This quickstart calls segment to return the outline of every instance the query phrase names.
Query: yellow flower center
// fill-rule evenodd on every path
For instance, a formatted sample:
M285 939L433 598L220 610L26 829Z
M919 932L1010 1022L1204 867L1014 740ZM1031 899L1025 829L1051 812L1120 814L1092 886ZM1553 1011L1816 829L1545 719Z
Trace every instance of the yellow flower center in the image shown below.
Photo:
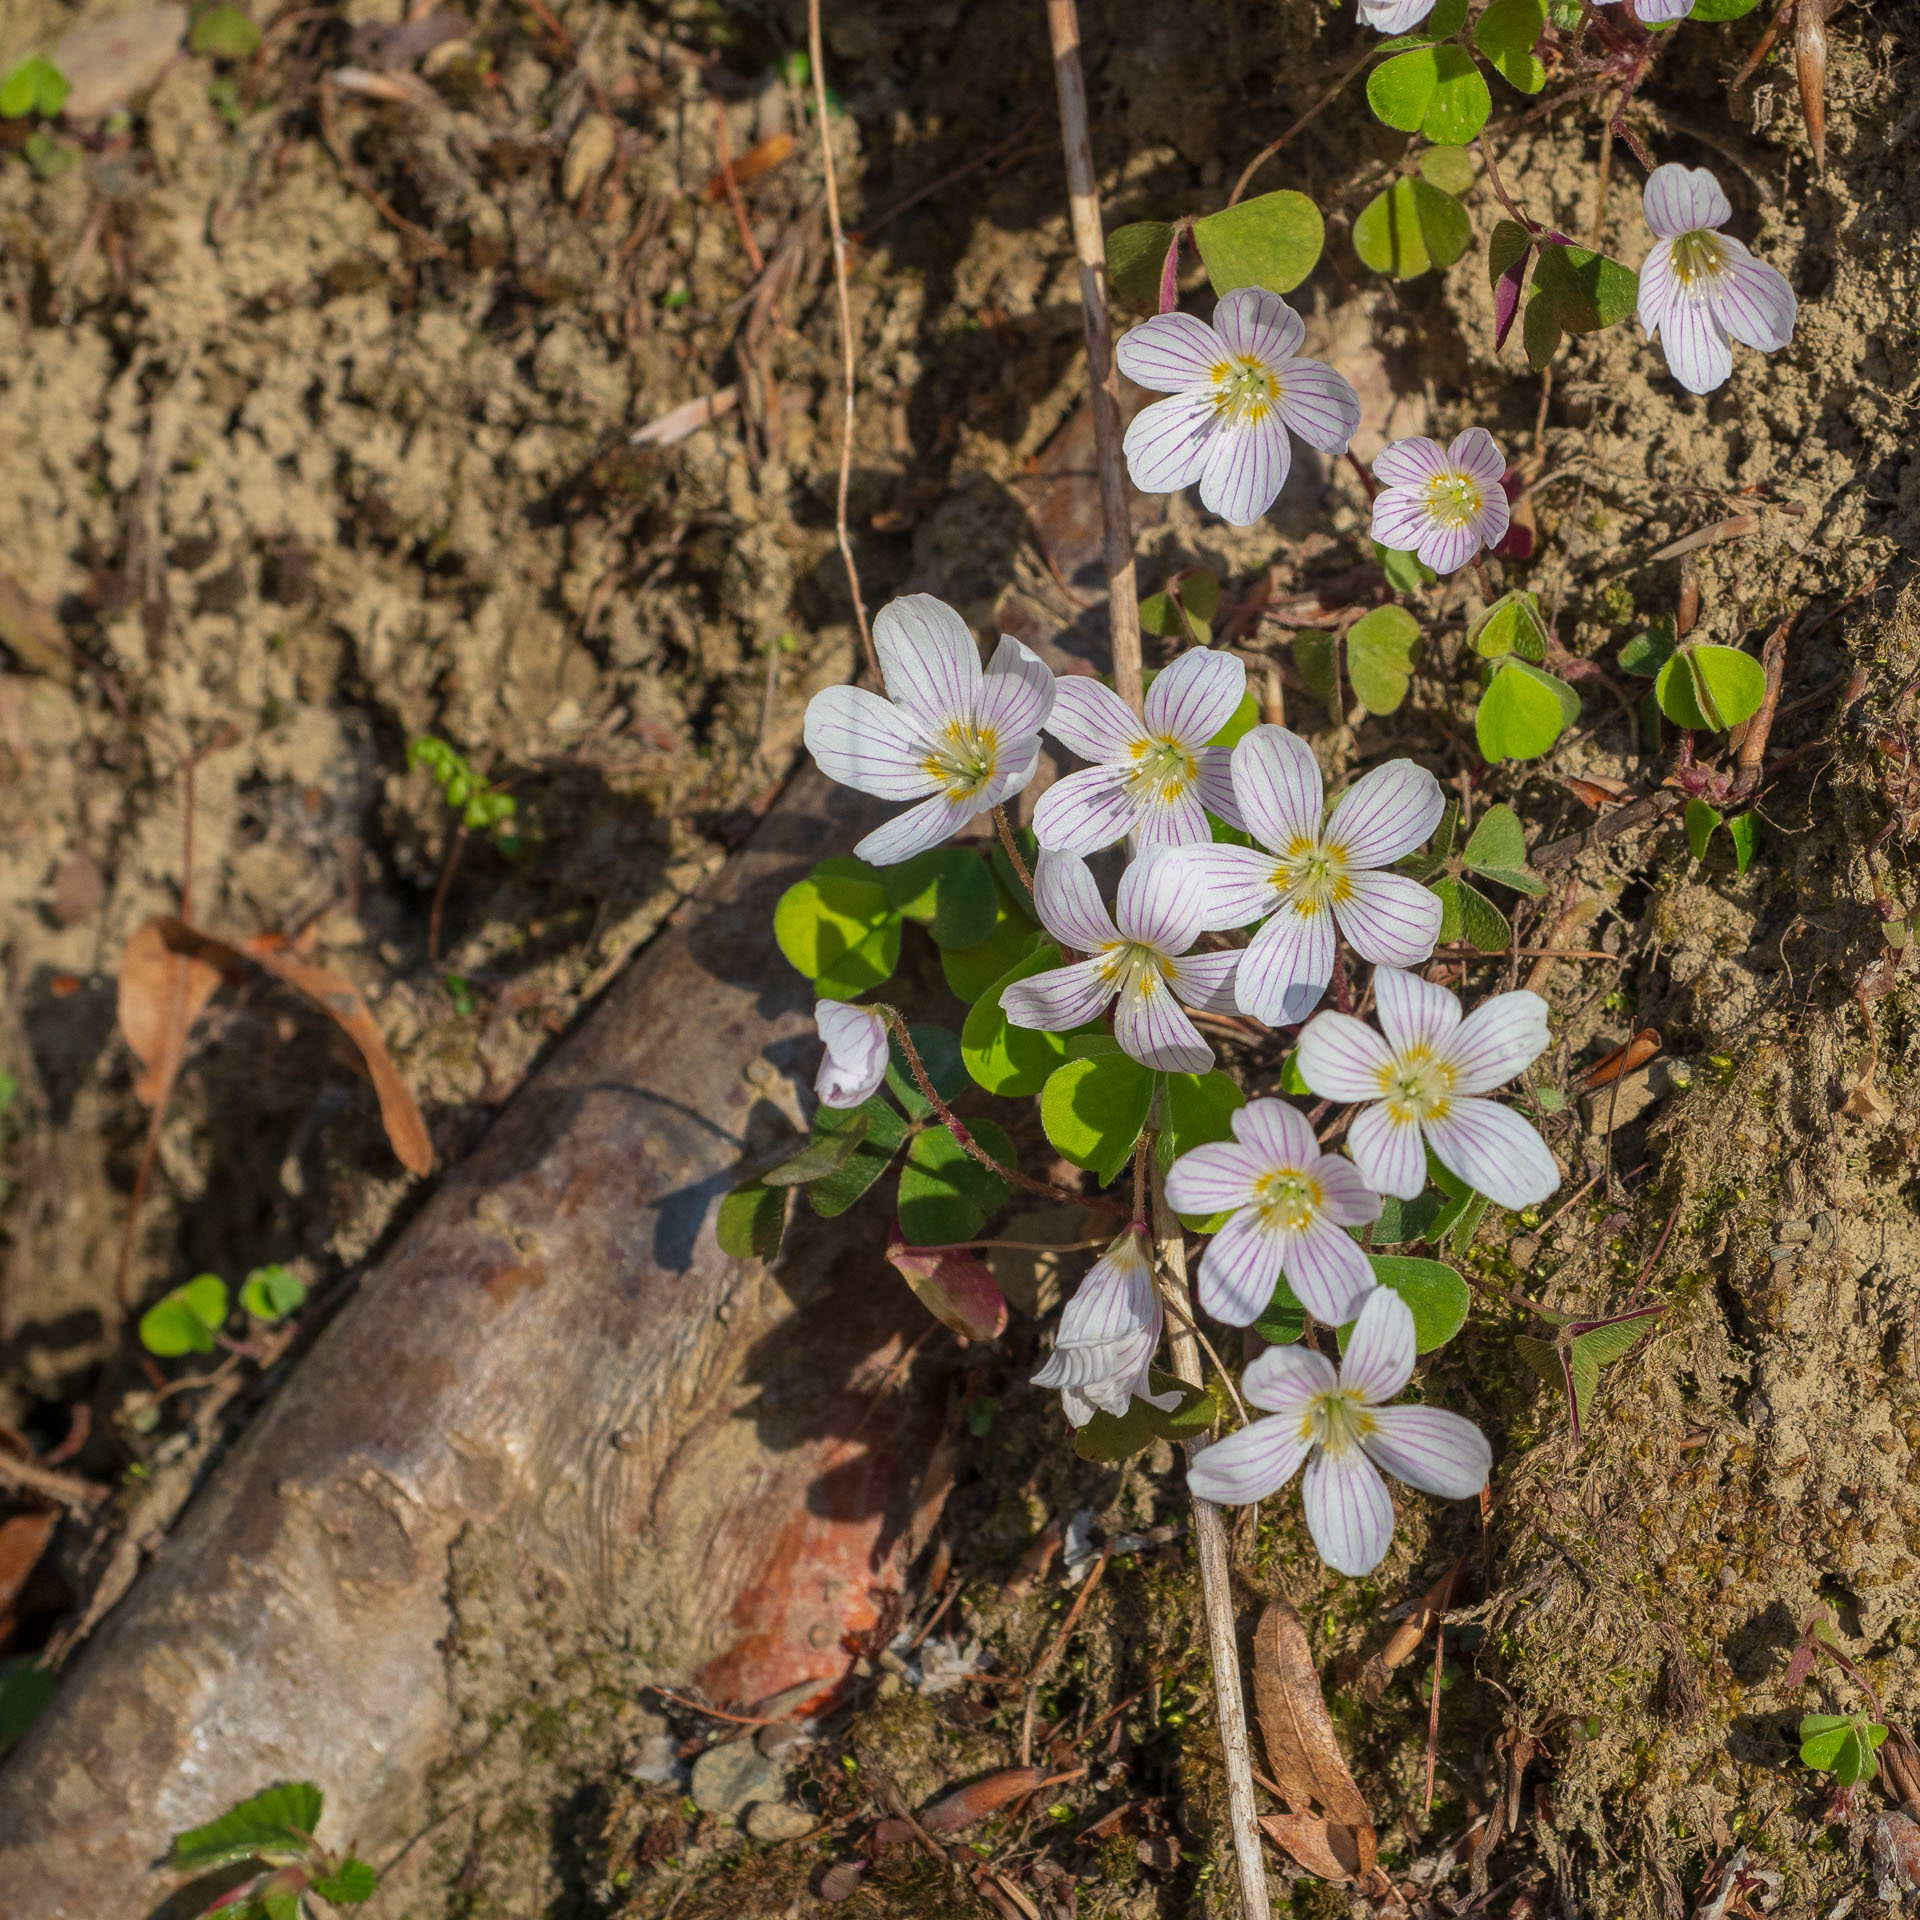
M1324 843L1305 836L1296 836L1287 846L1278 865L1269 874L1270 883L1285 895L1296 913L1309 919L1333 906L1342 905L1353 896L1348 850L1338 843Z
M1683 289L1690 290L1698 279L1718 279L1722 269L1725 253L1717 234L1704 228L1681 234L1673 242L1671 256L1675 276Z
M1321 1186L1300 1168L1281 1168L1262 1176L1255 1186L1255 1204L1260 1208L1264 1224L1271 1230L1302 1231L1309 1227L1322 1207L1324 1196Z
M1377 1419L1356 1391L1337 1389L1313 1398L1302 1418L1301 1439L1317 1444L1330 1456L1341 1456L1377 1431Z
M1178 740L1164 736L1134 741L1129 750L1134 767L1127 779L1128 788L1136 796L1169 804L1178 800L1197 777L1196 757Z
M1123 995L1131 991L1143 999L1149 999L1162 988L1166 957L1150 944L1123 941L1112 943L1103 948L1096 961L1100 977Z
M1215 409L1240 424L1251 424L1263 420L1281 396L1279 382L1260 361L1241 354L1218 362L1210 368Z
M1416 1045L1378 1069L1378 1085L1393 1120L1402 1124L1444 1119L1449 1109L1449 1097L1457 1079L1453 1067L1434 1057L1430 1049Z
M1442 527L1466 527L1480 516L1484 504L1482 491L1477 481L1466 473L1455 470L1428 481L1426 491L1426 510L1429 518Z
M950 720L935 739L922 765L924 771L942 785L951 800L971 799L993 779L997 765L997 735L993 729L977 727L969 722Z

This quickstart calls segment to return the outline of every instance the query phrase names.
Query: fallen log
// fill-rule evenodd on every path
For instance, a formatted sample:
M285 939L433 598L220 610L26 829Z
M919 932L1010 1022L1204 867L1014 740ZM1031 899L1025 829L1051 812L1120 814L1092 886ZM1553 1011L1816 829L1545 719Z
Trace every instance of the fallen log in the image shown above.
M779 1139L797 1077L811 1072L811 994L771 939L773 901L825 851L850 846L874 817L871 805L808 772L797 778L748 846L642 955L455 1169L259 1416L71 1667L37 1729L0 1772L0 1915L6 1920L77 1920L150 1911L178 1881L158 1865L170 1838L276 1779L313 1779L327 1795L326 1833L382 1860L431 1818L430 1772L449 1748L452 1561L480 1540L517 1582L581 1620L645 1621L641 1677L744 1707L810 1681L829 1691L925 1532L914 1508L944 1417L945 1334L902 1359L933 1323L887 1268L875 1203L825 1222L798 1206L777 1266L728 1259L712 1240L711 1215L742 1157Z

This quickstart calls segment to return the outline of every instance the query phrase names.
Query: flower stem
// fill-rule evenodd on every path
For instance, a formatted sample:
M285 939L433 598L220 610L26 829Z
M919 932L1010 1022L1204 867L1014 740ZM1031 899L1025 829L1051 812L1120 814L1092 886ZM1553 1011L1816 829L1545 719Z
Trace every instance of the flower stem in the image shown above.
M1004 806L994 806L993 816L1002 846L1019 880L1031 900L1034 891L1032 875L1026 864L1018 845L1010 819Z

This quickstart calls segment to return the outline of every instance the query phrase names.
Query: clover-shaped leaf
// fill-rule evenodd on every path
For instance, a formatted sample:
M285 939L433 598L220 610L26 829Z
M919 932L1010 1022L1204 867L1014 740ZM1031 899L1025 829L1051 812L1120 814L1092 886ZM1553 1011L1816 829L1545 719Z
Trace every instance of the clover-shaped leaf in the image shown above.
M938 947L964 949L975 946L993 933L996 922L995 879L990 865L969 848L939 846L885 871L884 883L890 905L903 917L925 925Z
M1888 1728L1857 1713L1844 1715L1813 1714L1802 1717L1799 1728L1801 1762L1816 1770L1833 1772L1842 1789L1873 1779L1878 1772L1877 1749L1888 1738Z
M1481 700L1475 716L1476 737L1483 757L1491 763L1538 758L1550 750L1563 731L1579 717L1580 701L1577 692L1561 679L1517 657L1509 657L1496 671Z
M818 864L810 874L785 892L774 909L774 932L782 953L814 986L821 998L849 1000L888 979L899 962L902 917L892 903L885 875L852 856L834 856Z
M1485 658L1498 659L1513 655L1536 664L1546 658L1547 629L1535 593L1514 589L1494 601L1468 628L1468 643Z
M1655 693L1662 711L1677 725L1688 729L1722 731L1736 727L1756 713L1766 698L1766 673L1758 660L1734 647L1690 642L1680 647L1660 669L1655 680Z
M786 1188L769 1186L756 1178L737 1186L721 1200L716 1221L716 1239L723 1252L734 1258L755 1258L771 1261L777 1254L785 1227L788 1193Z
M1264 194L1195 221L1191 232L1217 296L1250 285L1285 295L1305 279L1319 259L1324 241L1324 221L1314 201L1297 191L1283 190Z
M1042 1125L1051 1144L1073 1164L1094 1171L1104 1186L1117 1178L1128 1162L1152 1104L1154 1073L1114 1047L1071 1060L1051 1074L1042 1091Z
M1534 50L1545 27L1547 15L1546 0L1494 0L1475 24L1473 42L1510 84L1529 95L1542 91L1547 72Z
M282 1264L272 1263L251 1270L242 1284L239 1303L250 1316L269 1323L279 1320L296 1311L304 1302L307 1292L305 1284L295 1273Z
M34 117L53 119L61 112L70 91L70 83L58 65L44 56L35 54L20 60L0 81L0 117L15 119Z
M143 1314L138 1329L142 1344L157 1357L168 1358L213 1351L228 1311L229 1297L225 1281L214 1274L202 1274L173 1290Z
M1406 698L1421 630L1411 615L1395 604L1374 608L1353 625L1347 636L1348 673L1356 696L1371 714L1394 712Z
M1127 224L1114 229L1107 237L1106 250L1108 281L1114 292L1131 306L1149 313L1158 312L1163 269L1176 232L1171 222L1147 221Z
M1369 102L1380 121L1402 132L1420 132L1436 144L1465 145L1478 135L1492 113L1491 93L1471 54L1458 45L1429 45L1393 55L1370 73L1367 88Z
M1539 241L1522 337L1531 367L1542 370L1555 354L1565 334L1584 335L1618 323L1636 309L1639 280L1636 271L1598 252L1565 242Z
M1470 217L1453 194L1423 177L1403 177L1374 197L1356 219L1351 233L1355 252L1366 266L1401 280L1416 278L1434 268L1445 268L1463 256L1473 243Z
M1515 1348L1521 1359L1541 1377L1568 1394L1572 1440L1579 1446L1601 1367L1623 1358L1649 1329L1647 1323L1667 1310L1663 1304L1633 1310L1622 1315L1592 1319L1556 1312L1541 1314L1557 1328L1552 1342L1528 1336L1516 1336Z

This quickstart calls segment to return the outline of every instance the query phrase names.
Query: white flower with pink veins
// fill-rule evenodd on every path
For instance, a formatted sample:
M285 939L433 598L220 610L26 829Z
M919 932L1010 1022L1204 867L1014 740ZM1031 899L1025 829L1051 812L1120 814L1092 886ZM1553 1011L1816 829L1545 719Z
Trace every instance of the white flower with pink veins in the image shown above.
M1131 1227L1120 1235L1087 1275L1063 1310L1053 1353L1031 1383L1061 1390L1063 1410L1074 1427L1084 1426L1096 1410L1123 1416L1136 1395L1169 1412L1183 1397L1177 1389L1156 1397L1148 1391L1151 1363L1163 1331L1164 1313L1154 1287L1144 1231Z
M1370 27L1384 35L1397 35L1409 32L1422 23L1432 11L1437 0L1356 0L1356 17L1360 24Z
M874 1009L825 999L816 1002L815 1020L826 1051L816 1078L816 1092L824 1107L849 1110L861 1105L879 1090L889 1066L889 1040L884 1016Z
M1384 484L1372 503L1372 539L1390 550L1411 551L1438 574L1449 575L1504 538L1510 523L1510 505L1501 484L1507 465L1503 451L1486 430L1475 426L1458 435L1445 450L1428 437L1409 437L1387 447L1373 460L1373 472Z

